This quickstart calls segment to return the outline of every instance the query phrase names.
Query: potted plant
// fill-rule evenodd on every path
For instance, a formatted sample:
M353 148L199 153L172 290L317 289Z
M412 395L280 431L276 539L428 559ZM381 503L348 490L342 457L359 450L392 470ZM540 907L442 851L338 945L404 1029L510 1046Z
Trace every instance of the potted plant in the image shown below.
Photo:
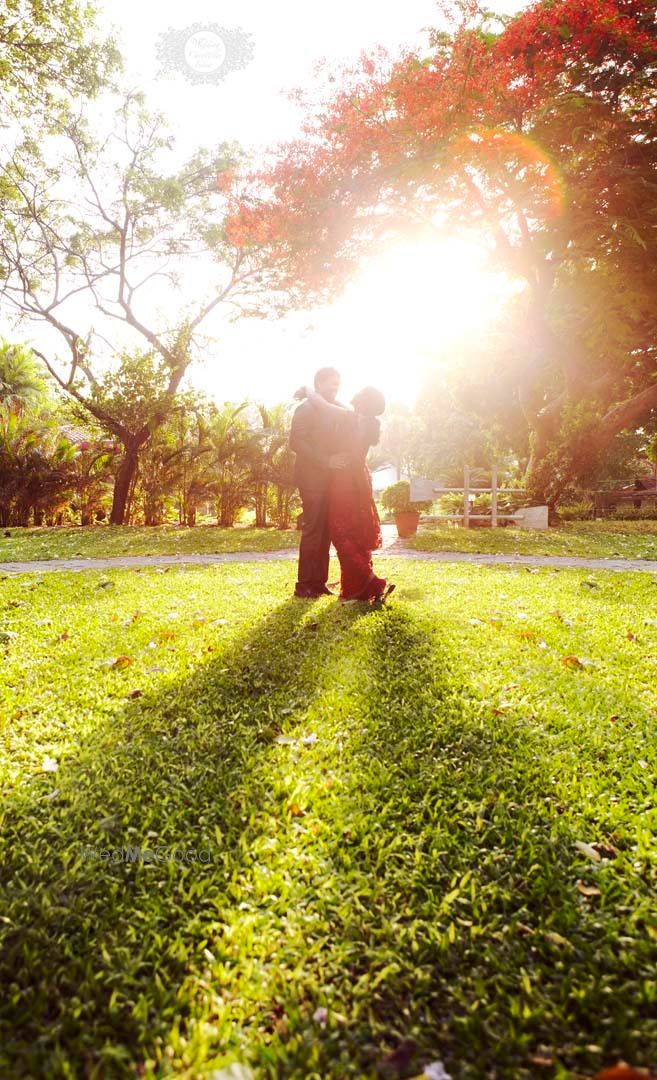
M382 491L381 500L382 506L394 515L397 531L400 538L406 538L416 534L421 511L430 509L431 502L410 502L410 483L406 481L399 481Z

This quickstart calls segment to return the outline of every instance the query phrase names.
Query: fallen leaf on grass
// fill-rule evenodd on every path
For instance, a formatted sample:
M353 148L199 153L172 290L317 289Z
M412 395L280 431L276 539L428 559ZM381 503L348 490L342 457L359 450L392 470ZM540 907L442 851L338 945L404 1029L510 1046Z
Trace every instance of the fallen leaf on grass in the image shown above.
M541 1068L550 1068L554 1066L555 1062L554 1058L550 1055L546 1054L537 1054L530 1056L529 1061L534 1065Z
M41 769L44 772L54 772L58 771L58 764L57 760L47 755L45 755L42 762Z
M121 624L125 627L128 627L133 624L139 621L143 618L144 612L137 610L127 619Z
M213 1071L208 1075L208 1080L255 1080L255 1074L249 1066L241 1063L234 1063Z
M306 816L306 812L296 803L291 803L293 804L288 804L287 809L291 816L296 817L301 817Z
M562 657L561 661L564 667L573 667L573 669L578 669L578 667L584 667L579 657Z
M132 665L134 661L130 656L124 655L120 655L111 663L110 667L117 669L122 669L128 667Z
M576 883L576 888L579 893L585 897L589 898L596 897L601 895L600 890L596 887L587 885L580 881Z
M566 938L556 932L547 932L545 935L546 939L556 946L572 948L572 943Z
M609 844L599 842L595 842L591 845L603 858L617 858L618 852L616 848Z
M593 845L580 841L576 841L574 845L577 849L579 851L594 862L600 862L602 857Z
M282 734L275 737L274 742L279 745L298 745L299 743L305 746L310 746L317 742L318 738L316 734L312 733L312 734L305 736L300 739L296 737Z

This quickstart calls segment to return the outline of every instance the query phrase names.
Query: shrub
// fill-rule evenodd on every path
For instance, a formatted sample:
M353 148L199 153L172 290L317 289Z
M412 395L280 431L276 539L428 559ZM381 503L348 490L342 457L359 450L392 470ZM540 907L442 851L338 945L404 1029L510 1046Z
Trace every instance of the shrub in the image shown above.
M610 518L616 520L652 520L657 519L657 503L650 505L645 505L639 508L631 506L619 507L609 513Z
M404 480L396 483L390 486L383 491L381 495L381 503L384 509L390 512L395 513L414 511L420 512L430 509L432 501L410 502L410 483Z
M558 511L558 518L563 521L588 520L592 518L593 514L593 504L591 501L583 500L578 502L574 502L567 505L559 506Z

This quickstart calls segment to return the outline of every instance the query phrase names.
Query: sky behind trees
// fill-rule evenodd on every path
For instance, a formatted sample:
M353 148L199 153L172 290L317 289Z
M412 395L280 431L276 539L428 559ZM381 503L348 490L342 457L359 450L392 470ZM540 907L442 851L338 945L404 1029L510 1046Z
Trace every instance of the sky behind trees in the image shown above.
M254 154L298 134L302 112L284 93L289 89L313 85L315 64L325 58L330 65L357 59L360 52L382 46L395 55L404 47L427 48L427 28L441 25L441 14L435 0L408 0L403 4L386 5L373 0L339 0L328 6L309 5L301 0L283 0L275 5L256 0L228 0L220 5L204 0L193 0L183 5L167 0L157 5L140 5L131 0L106 0L100 6L103 25L114 27L126 62L126 83L144 88L152 105L166 113L183 160L196 146L233 138ZM449 349L458 281L471 282L477 267L445 265L441 283L454 279L447 293L437 281L431 327L417 315L428 294L420 273L419 301L396 310L391 304L394 280L378 305L374 293L382 278L382 267L374 266L334 307L313 313L294 313L280 321L243 320L227 326L223 310L205 327L205 334L217 338L207 346L204 362L192 367L193 384L220 398L236 399L256 395L269 403L285 398L319 366L334 361L344 372L346 392L383 378L390 396L411 403L434 347ZM254 58L243 70L229 72L222 81L197 86L181 75L158 77L157 40L169 27L182 30L194 23L215 23L228 29L240 27L253 38ZM485 282L481 308L488 312L495 303L496 282ZM500 0L495 9L510 13L525 6L515 0ZM403 348L407 356L399 370L396 359ZM415 322L409 335L403 326L410 321Z

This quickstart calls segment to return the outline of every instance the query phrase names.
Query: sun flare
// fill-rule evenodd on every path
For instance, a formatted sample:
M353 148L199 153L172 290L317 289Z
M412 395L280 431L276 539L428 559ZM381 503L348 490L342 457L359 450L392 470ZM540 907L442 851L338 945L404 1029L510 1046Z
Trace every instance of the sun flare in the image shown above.
M466 239L398 243L368 261L342 297L316 321L317 339L322 345L323 358L333 355L349 387L367 383L379 384L389 399L412 403L426 371L437 364L447 365L450 345L486 328L519 285L506 274L486 267L487 251L484 243Z
M290 399L298 385L309 382L319 366L336 366L342 374L341 400L348 401L355 391L368 383L382 388L388 401L412 405L428 372L446 369L459 362L458 342L481 336L521 285L505 273L492 271L487 264L487 249L483 240L464 239L398 242L363 262L361 271L334 303L310 312L293 312L281 322L245 319L230 327L217 322L217 336L223 341L220 357L213 354L194 371L194 384L222 400L241 401L246 395L267 403Z

